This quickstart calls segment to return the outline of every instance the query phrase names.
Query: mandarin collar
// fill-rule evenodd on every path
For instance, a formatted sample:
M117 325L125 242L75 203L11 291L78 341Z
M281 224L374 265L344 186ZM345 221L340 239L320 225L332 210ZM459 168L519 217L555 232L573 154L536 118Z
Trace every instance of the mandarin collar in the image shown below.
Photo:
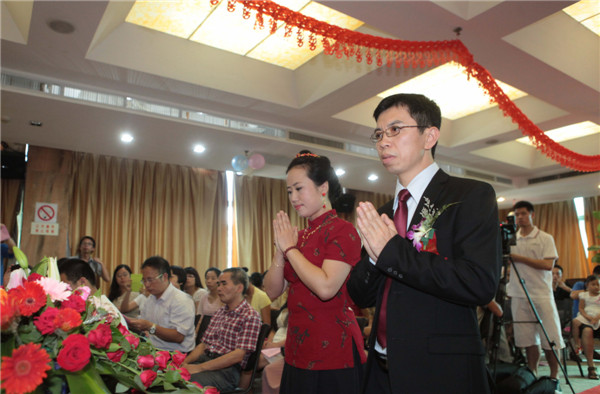
M324 213L315 219L311 221L310 219L308 222L309 228L313 228L313 227L321 225L324 222L331 217L337 216L336 209L332 209Z

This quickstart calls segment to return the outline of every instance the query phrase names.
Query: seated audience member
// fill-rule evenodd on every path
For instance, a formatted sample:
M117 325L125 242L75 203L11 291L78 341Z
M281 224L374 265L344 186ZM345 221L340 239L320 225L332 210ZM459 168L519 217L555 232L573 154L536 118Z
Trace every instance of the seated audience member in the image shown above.
M202 296L200 300L199 306L196 313L201 316L200 317L196 326L196 343L199 344L204 330L208 326L208 322L217 310L223 306L217 293L218 287L218 278L222 272L218 268L210 267L205 272L205 281L208 291L208 293Z
M77 254L73 257L81 259L89 264L95 273L96 277L95 287L100 288L100 277L107 282L110 281L110 277L109 272L103 262L96 257L94 255L96 248L96 241L90 236L84 236L80 239L77 250Z
M564 283L562 279L563 275L563 269L559 264L555 264L552 270L552 285L553 293L555 301L559 301L565 299L569 299L572 289Z
M7 272L9 273L8 277L10 277L10 265L9 260L14 258L13 248L16 244L10 235L7 228L6 228L5 224L0 224L1 242L0 278L0 286L8 283L8 280L5 281L4 277Z
M198 314L197 312L199 307L200 301L203 295L209 292L203 288L201 280L199 275L196 269L192 267L187 267L183 270L185 270L186 276L186 281L183 290L192 297L193 301L194 301L196 314Z
M98 291L95 285L96 279L94 272L90 266L86 261L76 258L64 258L59 260L58 265L61 281L70 285L72 290L74 290L84 286L90 288L90 293L91 301L97 308L101 308L105 310L114 318L118 318L126 328L128 325L125 319L116 306L104 295L96 295Z
M287 304L284 304L281 308L276 320L277 326L277 330L271 330L268 337L263 346L263 351L259 359L259 369L263 369L262 376L262 394L278 394L280 388L281 378L285 361L281 352L273 356L269 349L283 349L287 337L288 317L288 313ZM265 353L269 353L269 357L265 357Z
M264 291L250 283L249 282L248 288L246 294L246 299L254 309L258 312L261 317L262 322L271 325L271 301L268 295Z
M599 333L600 327L600 286L598 276L591 275L586 278L585 285L585 291L579 294L579 314L573 321L573 336L577 349L578 354L581 348L581 343L583 340L583 350L587 360L590 379L599 379L593 360L594 344L594 332Z
M178 289L180 290L184 290L184 287L187 277L185 270L181 267L173 265L171 265L170 268L170 274L171 272L170 280L173 285L174 286Z
M113 277L110 286L108 298L125 316L133 318L138 318L140 313L139 307L146 300L146 296L137 292L131 292L131 286L132 282L131 275L131 269L128 265L122 264L116 267L113 273ZM123 303L124 299L126 303Z
M142 265L143 284L150 295L140 308L140 319L128 319L129 325L138 332L145 332L154 346L159 349L173 351L178 350L185 353L193 349L194 345L194 305L191 297L171 284L170 279L170 267L168 261L159 256L154 256L147 259Z
M257 312L249 305L244 296L248 286L248 276L241 268L230 268L223 271L218 280L218 296L225 305L219 309L211 319L210 323L202 338L201 343L185 358L184 365L191 374L191 380L203 386L213 386L222 391L233 389L238 385L241 369L245 367L251 353L255 350L261 326L260 318Z
M584 281L577 281L573 286L570 296L574 301L573 304L573 313L572 315L574 319L578 315L579 311L579 294L585 291L585 286ZM600 264L594 267L592 274L600 278Z
M264 291L263 286L263 276L260 272L255 272L251 274L249 278L249 282L254 286Z

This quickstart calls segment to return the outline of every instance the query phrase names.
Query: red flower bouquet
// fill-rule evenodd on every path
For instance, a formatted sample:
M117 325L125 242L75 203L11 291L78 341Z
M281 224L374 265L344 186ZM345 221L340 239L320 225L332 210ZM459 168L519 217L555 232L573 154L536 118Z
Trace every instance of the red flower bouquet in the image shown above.
M111 315L97 300L101 295L90 295L87 287L72 291L63 283L58 280L56 259L45 259L30 271L25 256L16 248L15 255L24 271L16 286L8 291L0 288L1 347L2 361L0 368L1 389L8 394L28 393L34 391L56 393L67 391L74 393L124 392L159 392L204 393L205 390L190 382L190 373L181 365L185 355L179 352L159 351L126 328L120 321L120 317Z

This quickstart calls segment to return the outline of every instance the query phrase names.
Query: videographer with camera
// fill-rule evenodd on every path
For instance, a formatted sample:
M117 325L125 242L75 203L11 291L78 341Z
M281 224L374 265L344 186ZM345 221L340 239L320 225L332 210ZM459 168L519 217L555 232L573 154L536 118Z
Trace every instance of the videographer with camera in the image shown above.
M561 334L559 317L553 295L552 286L552 269L558 256L553 237L549 234L542 231L533 224L534 208L530 202L524 201L518 201L513 208L518 228L516 245L511 247L510 256L521 278L525 282L527 291L538 313L550 341L556 344L556 352L565 346ZM558 362L538 323L517 275L511 275L507 288L507 294L511 299L511 307L514 323L514 331L515 343L517 347L526 349L527 365L536 374L540 358L540 342L545 353L550 369L551 378L557 379L558 369Z

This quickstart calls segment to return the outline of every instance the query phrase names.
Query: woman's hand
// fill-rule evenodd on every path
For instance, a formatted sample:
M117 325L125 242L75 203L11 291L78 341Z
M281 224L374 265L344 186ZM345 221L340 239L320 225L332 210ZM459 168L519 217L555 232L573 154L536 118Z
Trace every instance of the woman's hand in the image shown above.
M297 245L298 239L298 231L296 226L292 226L289 219L288 215L284 211L280 211L273 222L275 243L278 252L282 254L288 248Z

